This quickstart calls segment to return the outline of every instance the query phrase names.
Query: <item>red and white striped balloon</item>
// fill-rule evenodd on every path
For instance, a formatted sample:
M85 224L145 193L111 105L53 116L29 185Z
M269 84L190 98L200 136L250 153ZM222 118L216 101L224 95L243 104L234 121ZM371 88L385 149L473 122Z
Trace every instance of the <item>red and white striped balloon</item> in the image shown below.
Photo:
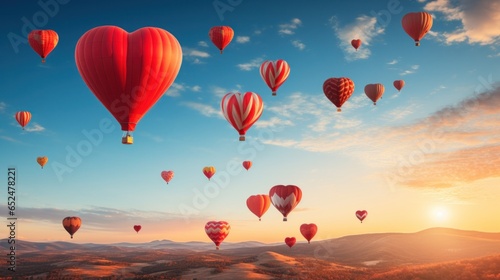
M228 222L224 221L210 221L206 223L205 227L205 231L209 238L215 243L217 251L218 249L219 251L219 247L223 240L226 238L230 231L230 226Z
M240 136L239 140L244 142L246 132L261 116L263 109L263 102L261 97L257 93L251 92L242 93L236 92L238 93L229 93L224 96L221 102L221 108L224 116L231 125L238 131Z
M275 96L278 89L286 80L288 77L290 72L290 68L288 64L285 60L280 59L275 61L265 61L261 64L260 71L261 76L268 86L272 91L272 95Z
M277 210L283 214L283 221L287 221L287 215L297 206L300 201L302 196L302 192L300 188L294 185L276 185L270 189L269 194L270 199L272 204L274 205Z
M15 114L15 117L17 121L21 126L24 131L24 127L30 122L31 118L31 113L27 111L20 111Z

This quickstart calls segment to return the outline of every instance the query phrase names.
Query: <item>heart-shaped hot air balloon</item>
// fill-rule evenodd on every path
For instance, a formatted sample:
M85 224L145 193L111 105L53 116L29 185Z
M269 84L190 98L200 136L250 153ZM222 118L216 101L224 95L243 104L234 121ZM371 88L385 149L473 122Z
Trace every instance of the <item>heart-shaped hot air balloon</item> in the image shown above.
M433 19L430 13L424 12L411 12L404 15L402 19L402 26L404 30L415 42L415 46L420 46L420 41L427 33L432 27L433 23Z
M77 232L81 225L81 219L78 217L74 216L72 217L65 217L62 222L63 226L68 233L70 234L71 238L73 238L73 235Z
M214 175L216 171L215 167L211 166L207 166L205 167L204 167L202 171L203 171L204 175L210 180L213 175Z
M89 30L78 40L75 51L75 58L79 73L84 81L97 98L108 110L120 124L122 130L127 132L122 139L123 144L133 144L131 133L142 118L163 95L174 81L180 69L182 61L182 50L180 44L174 36L165 30L153 27L145 27L130 33L116 26L101 26Z
M30 122L32 116L30 112L26 111L20 111L15 114L16 121L17 121L21 126L24 131L24 127Z
M366 217L367 215L368 214L366 210L360 210L356 211L356 216L361 222L361 224Z
M257 93L249 92L243 94L238 92L236 93L229 93L224 96L221 102L221 107L223 114L228 122L238 131L240 136L239 140L244 142L246 132L261 116L263 109L263 102L261 97Z
M339 112L341 111L341 107L351 96L353 94L355 85L351 79L344 77L338 78L330 78L325 81L323 85L323 90L326 97L337 107L337 111Z
M275 96L278 89L286 80L288 77L290 72L290 68L287 62L282 59L274 61L265 61L261 64L260 68L260 72L261 76L264 81L272 91L272 95Z
M138 233L141 229L142 228L141 225L134 225L133 227L136 232Z
M252 162L250 161L243 161L243 162L242 164L245 169L248 170L251 168L252 164Z
M39 54L42 59L42 63L44 63L46 58L49 54L56 46L59 40L58 34L52 30L32 30L28 35L28 41L33 50L38 54Z
M362 41L359 39L354 39L351 41L351 45L356 49L357 52L357 50L361 45Z
M376 105L377 100L381 98L383 95L385 90L384 85L380 84L381 83L377 83L375 84L367 84L364 89L365 93L370 100L372 100L373 104Z
M261 221L261 217L266 213L269 208L271 203L270 198L268 195L264 194L260 194L256 195L251 195L251 196L247 198L246 203L249 210L259 218L259 221Z
M41 157L37 157L37 162L41 167L43 170L43 166L48 162L48 157L44 156L39 156Z
M276 185L271 188L269 192L269 196L271 200L271 202L277 210L283 214L283 221L287 221L287 217L290 212L297 206L300 201L302 196L302 192L300 188L294 185Z
M317 225L313 223L309 224L302 224L300 227L300 231L301 233L308 242L309 244L310 242L310 240L316 235L317 231Z
M394 87L399 91L403 88L405 84L404 80L395 80L393 83Z
M171 181L174 176L174 172L172 171L162 171L161 173L161 177L165 180L167 184Z
M206 223L205 227L205 231L208 236L214 243L216 245L216 249L219 250L220 245L230 232L230 225L225 221L210 221Z
M296 238L294 237L286 237L285 240L286 245L290 247L291 248L295 245L296 241Z
M213 44L219 49L221 54L222 54L225 47L230 43L234 36L234 32L232 28L228 26L213 26L209 31L209 36Z

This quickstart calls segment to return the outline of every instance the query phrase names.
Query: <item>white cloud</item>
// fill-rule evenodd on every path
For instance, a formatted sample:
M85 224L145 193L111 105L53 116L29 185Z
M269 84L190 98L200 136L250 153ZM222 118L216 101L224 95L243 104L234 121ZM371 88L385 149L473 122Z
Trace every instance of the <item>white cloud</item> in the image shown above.
M415 73L417 69L418 70L419 69L419 65L412 65L411 64L410 69L405 70L399 74L402 75L402 76Z
M36 123L33 123L32 125L25 127L25 131L30 132L37 132L44 131L45 129L44 127Z
M330 23L334 31L336 36L340 41L340 47L344 52L346 60L367 59L371 54L369 47L373 39L384 33L384 27L380 24L377 25L377 18L364 15L357 17L353 23L341 27L338 20L335 16L330 19ZM361 47L356 51L352 46L350 41L354 39L361 39L362 43Z
M209 46L207 42L203 41L199 41L198 44L198 46L204 47L208 47Z
M387 63L389 65L393 65L398 63L398 60L395 59Z
M237 36L236 38L236 42L239 43L246 43L250 42L250 37L248 36Z
M304 42L303 44L300 40L293 40L292 43L292 45L300 50L304 50L306 46L305 46Z
M187 60L192 62L195 64L200 64L204 62L200 59L202 59L210 57L210 53L191 48L184 47L182 48L183 54L183 55Z
M7 106L5 102L0 102L0 111L2 114L5 110L5 109Z
M221 111L209 105L202 103L190 102L186 102L182 104L188 107L197 111L203 115L209 117L211 117L215 116L220 118L224 118L224 117Z
M459 1L441 0L436 0L427 3L423 9L429 12L436 12L445 16L443 17L436 17L437 20L456 21L460 22L459 27L449 32L435 32L441 35L432 37L439 39L443 38L445 43L450 44L460 42L466 42L470 44L478 44L482 45L497 44L500 38L500 24L496 24L500 21L500 2L491 0L463 0Z
M296 29L303 24L300 19L296 18L295 18L291 20L290 23L287 23L279 25L279 33L285 35L290 35L294 34Z
M256 59L252 59L250 62L238 64L237 67L241 70L246 71L250 71L255 68L259 68L261 65L263 61L263 59L261 58L254 58Z
M258 128L278 127L279 126L292 126L294 125L292 121L291 120L287 120L277 117L273 117L268 120L264 120L260 119L253 125Z
M185 83L176 83L174 82L170 87L165 94L165 95L173 97L177 97L180 96L181 92L183 92L187 90L195 92L197 92L201 90L201 87L197 85L193 86L189 86L184 84Z
M197 92L201 91L201 86L196 85L191 88L192 91Z

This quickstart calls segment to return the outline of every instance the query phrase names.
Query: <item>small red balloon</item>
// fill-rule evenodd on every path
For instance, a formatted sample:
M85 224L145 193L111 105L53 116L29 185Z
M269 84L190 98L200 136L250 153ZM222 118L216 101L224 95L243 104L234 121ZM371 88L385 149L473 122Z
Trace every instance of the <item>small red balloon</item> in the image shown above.
M290 247L290 248L294 246L296 242L296 238L294 237L286 237L285 240L286 245Z

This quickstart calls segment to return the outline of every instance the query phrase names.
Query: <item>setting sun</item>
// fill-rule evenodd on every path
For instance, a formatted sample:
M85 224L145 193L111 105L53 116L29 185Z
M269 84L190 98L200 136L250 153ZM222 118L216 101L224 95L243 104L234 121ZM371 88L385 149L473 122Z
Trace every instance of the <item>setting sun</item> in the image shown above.
M448 209L445 208L441 206L437 206L432 209L431 215L434 221L439 222L444 222L448 221L449 215Z

